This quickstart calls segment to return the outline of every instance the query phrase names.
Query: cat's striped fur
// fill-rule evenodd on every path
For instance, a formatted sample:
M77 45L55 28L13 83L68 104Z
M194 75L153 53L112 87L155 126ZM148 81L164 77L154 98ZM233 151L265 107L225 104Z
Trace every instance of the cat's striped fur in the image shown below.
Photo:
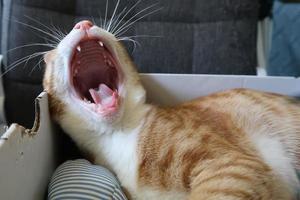
M161 107L145 103L145 94L134 65L122 45L109 33L95 26L94 31L101 36L106 44L112 46L124 73L124 87L125 92L121 94L120 113L113 118L107 119L95 116L91 111L81 107L70 96L67 69L69 51L77 34L72 32L62 42L57 49L47 54L45 58L47 65L44 81L44 88L48 91L52 116L83 150L92 155L95 163L108 167L116 174L132 199L155 199L226 200L284 200L295 199L294 195L299 183L296 176L295 170L300 168L299 158L300 148L300 105L296 100L279 95L244 89L237 89L218 93L173 107Z
M155 108L147 115L145 125L141 135L139 149L139 184L149 184L166 190L175 188L184 191L192 191L191 195L198 199L288 199L281 189L287 187L291 188L297 186L297 180L295 176L289 177L289 174L282 173L280 177L264 159L264 157L252 139L261 136L280 141L283 149L292 162L294 167L299 167L300 104L287 97L243 89L237 89L211 95L200 99L170 108ZM277 153L267 144L263 148L271 148L269 153ZM286 181L279 185L280 178Z

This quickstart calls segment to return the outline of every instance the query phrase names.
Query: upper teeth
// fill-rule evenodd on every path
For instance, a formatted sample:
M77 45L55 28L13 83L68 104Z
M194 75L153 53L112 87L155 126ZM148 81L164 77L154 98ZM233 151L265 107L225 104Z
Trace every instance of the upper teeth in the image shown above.
M102 42L99 42L100 46L104 47L102 46L104 46Z
M80 51L81 51L81 47L79 46L77 46L77 50Z

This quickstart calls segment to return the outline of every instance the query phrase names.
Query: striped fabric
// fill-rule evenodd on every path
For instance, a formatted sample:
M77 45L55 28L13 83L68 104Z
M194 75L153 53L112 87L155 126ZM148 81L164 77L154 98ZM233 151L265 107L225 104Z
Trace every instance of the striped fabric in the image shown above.
M51 200L116 200L128 200L122 191L119 183L115 176L105 168L99 166L93 165L86 160L80 159L81 160L68 161L59 166L55 172L51 180L48 190L48 199Z

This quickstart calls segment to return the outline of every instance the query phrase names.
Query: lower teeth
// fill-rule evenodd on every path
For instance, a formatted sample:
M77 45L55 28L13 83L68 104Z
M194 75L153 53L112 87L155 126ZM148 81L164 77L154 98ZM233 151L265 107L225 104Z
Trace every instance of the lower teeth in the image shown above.
M91 101L86 99L87 98L84 98L84 102L89 103L91 103Z

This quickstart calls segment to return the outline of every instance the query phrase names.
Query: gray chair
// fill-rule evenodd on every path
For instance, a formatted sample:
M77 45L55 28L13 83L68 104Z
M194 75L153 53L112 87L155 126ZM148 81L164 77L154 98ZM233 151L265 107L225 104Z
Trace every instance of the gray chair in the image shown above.
M132 57L135 61L140 72L175 73L227 74L256 74L256 28L259 15L260 0L245 0L241 1L229 0L160 0L156 8L163 7L163 9L154 14L147 16L135 24L125 35L151 35L160 37L140 37L136 39L142 45L132 52L133 48L132 44L126 43ZM49 25L53 24L63 30L68 31L73 27L74 23L84 18L91 19L99 23L99 16L104 16L105 10L105 0L27 0L1 0L2 14L1 26L2 31L1 40L1 51L4 55L4 64L1 71L6 71L12 63L18 59L36 52L44 51L48 48L39 46L23 48L5 53L11 48L32 43L44 43L47 35L35 31L21 23L32 25L39 28L46 28L29 18L35 19L44 24ZM4 87L6 94L6 115L8 122L17 122L28 127L32 125L34 113L34 99L42 90L41 82L44 69L37 67L33 70L40 58L28 60L26 66L22 63L4 75ZM124 20L127 20L139 11L158 1L148 0L140 3ZM121 0L120 8L132 6L137 0ZM110 4L108 15L111 15L116 1L109 0Z

